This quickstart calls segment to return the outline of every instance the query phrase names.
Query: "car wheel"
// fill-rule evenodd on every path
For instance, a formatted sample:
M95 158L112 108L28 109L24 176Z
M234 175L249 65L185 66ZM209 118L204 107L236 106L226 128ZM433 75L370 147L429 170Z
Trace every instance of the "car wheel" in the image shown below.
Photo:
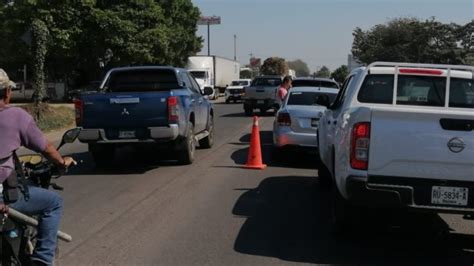
M88 147L89 152L91 153L94 161L97 167L103 167L111 165L113 161L115 153L115 146L108 144L89 144Z
M212 147L214 142L214 131L215 133L214 125L214 121L213 116L210 116L209 126L208 130L209 134L208 136L204 138L199 141L199 147L207 149Z
M180 164L187 165L192 164L194 160L195 151L196 147L196 142L194 134L194 125L190 122L186 136L181 142L179 146L180 146L178 152L178 161Z
M252 116L253 114L253 110L252 108L248 106L244 106L244 111L246 116Z

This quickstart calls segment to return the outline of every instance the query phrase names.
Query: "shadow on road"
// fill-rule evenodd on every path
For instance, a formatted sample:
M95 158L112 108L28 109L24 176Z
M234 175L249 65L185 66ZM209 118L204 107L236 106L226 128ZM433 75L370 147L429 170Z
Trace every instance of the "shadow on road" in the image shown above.
M271 117L275 116L275 112L273 111L267 111L265 114L261 115L263 114L259 112L255 112L251 115L247 116L243 111L238 113L233 113L222 115L220 116L223 117L247 117L250 119L252 119L253 116L266 117Z
M364 213L353 233L336 237L331 231L330 218L329 193L318 188L316 179L309 177L285 176L283 177L270 177L261 182L257 188L248 190L240 196L233 209L233 214L247 218L234 242L234 249L238 252L251 255L273 257L288 261L322 264L364 264L369 263L379 265L409 263L416 265L428 263L441 263L445 265L457 265L474 261L474 253L467 251L474 249L474 236L450 233L441 237L438 232L449 230L448 226L438 215L408 213L402 210L382 212L381 211Z
M260 138L262 150L262 154L263 162L269 166L274 167L286 167L291 168L312 169L316 169L318 166L318 162L317 155L297 150L287 150L279 152L276 152L273 147L272 141L273 135L272 131L260 131ZM240 143L229 143L235 145L247 145L247 147L239 149L232 153L231 158L236 165L244 165L246 162L249 150L250 140L251 134L245 134L239 139Z
M110 165L106 166L98 167L95 164L91 154L87 152L72 154L71 155L76 161L80 162L77 166L70 169L67 175L110 175L142 174L154 169L162 167L179 165L176 160L172 160L175 154L161 154L151 151L153 150L134 149L131 147L124 147L118 149L114 158L111 158Z

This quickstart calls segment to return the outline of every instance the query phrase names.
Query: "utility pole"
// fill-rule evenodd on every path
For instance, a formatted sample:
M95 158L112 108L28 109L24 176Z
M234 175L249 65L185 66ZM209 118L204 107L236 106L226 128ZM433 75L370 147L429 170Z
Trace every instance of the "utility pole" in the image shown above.
M237 43L236 45L237 40L237 36L238 35L234 34L234 61L237 61Z
M211 41L210 36L210 24L208 21L207 26L208 42L208 56L210 56L210 45Z

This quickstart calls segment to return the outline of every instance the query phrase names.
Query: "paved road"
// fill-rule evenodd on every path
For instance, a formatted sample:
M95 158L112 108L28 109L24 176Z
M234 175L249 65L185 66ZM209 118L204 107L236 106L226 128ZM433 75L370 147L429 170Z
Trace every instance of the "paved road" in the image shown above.
M285 158L277 160L271 156L271 138L272 116L263 117L260 122L264 159L269 166L265 171L244 170L240 166L246 161L251 120L244 116L240 104L216 104L217 143L211 150L198 150L196 162L191 166L178 166L174 162L165 160L167 156L159 151L137 151L125 148L120 150L113 169L96 171L84 144L69 145L65 150L85 162L58 182L66 188L63 193L66 207L61 228L74 236L74 243L61 244L60 261L63 265L137 265L266 265L303 263L326 264L359 264L363 263L386 264L415 263L472 264L474 245L472 223L458 216L416 215L397 212L362 214L354 234L337 237L330 233L328 193L317 185L317 163L314 156L297 152ZM436 234L441 230L450 228L456 230L447 235Z

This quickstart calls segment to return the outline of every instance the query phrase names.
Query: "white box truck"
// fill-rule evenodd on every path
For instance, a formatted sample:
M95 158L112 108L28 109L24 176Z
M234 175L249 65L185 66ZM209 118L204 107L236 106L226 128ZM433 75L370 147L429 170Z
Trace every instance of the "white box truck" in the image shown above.
M188 58L187 68L194 77L201 87L202 91L206 87L212 87L215 91L215 95L211 95L210 98L216 99L220 93L224 92L226 87L234 80L239 79L240 75L240 63L231 59L215 56L192 56Z

